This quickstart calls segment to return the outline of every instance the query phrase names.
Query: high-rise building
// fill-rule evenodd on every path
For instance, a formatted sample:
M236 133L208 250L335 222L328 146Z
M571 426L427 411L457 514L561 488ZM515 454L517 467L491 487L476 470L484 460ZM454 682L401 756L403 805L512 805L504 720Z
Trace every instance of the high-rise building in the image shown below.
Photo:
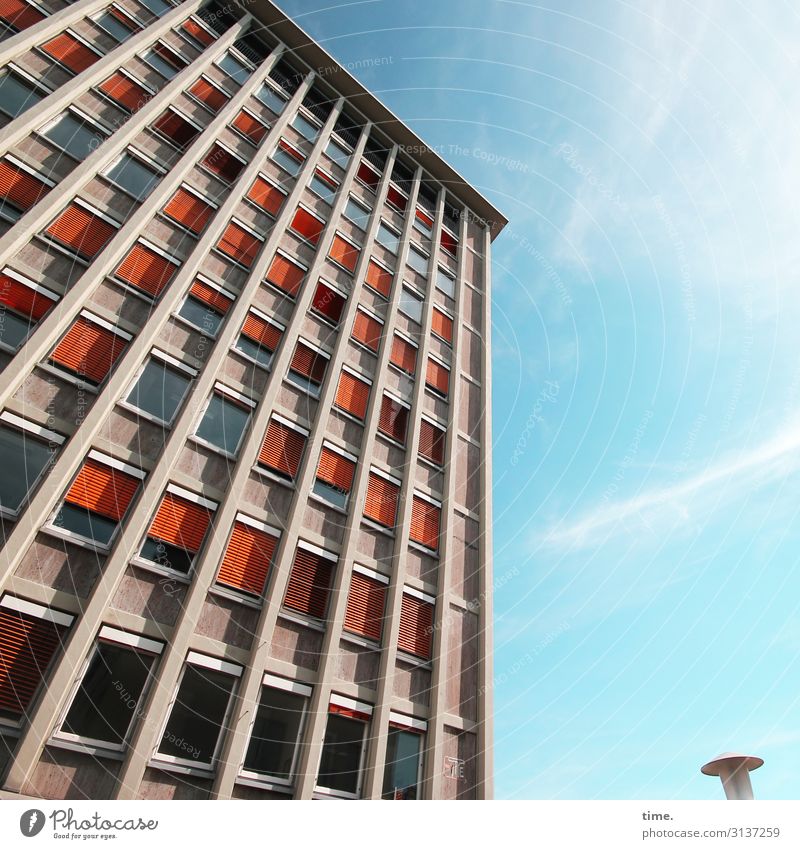
M4 543L0 560L0 784L4 794L54 798L483 798L491 796L490 243L506 222L491 205L272 3L145 0L1 0L0 93L0 506Z

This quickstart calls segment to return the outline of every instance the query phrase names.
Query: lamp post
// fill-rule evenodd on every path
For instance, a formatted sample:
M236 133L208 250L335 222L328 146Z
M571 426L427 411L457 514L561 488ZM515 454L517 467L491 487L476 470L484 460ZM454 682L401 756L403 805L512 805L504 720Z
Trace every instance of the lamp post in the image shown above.
M763 766L764 760L756 756L746 756L741 754L728 752L718 756L701 767L701 772L706 775L719 777L722 782L727 800L754 800L753 792L749 772Z

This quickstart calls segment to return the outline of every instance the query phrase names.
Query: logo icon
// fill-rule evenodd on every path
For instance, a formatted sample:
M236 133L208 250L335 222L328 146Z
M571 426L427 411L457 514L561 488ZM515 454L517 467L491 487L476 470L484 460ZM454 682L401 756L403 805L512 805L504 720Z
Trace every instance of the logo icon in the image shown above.
M39 834L43 829L45 822L45 815L41 810L35 809L30 809L22 814L20 821L20 829L23 835L29 837L33 837Z

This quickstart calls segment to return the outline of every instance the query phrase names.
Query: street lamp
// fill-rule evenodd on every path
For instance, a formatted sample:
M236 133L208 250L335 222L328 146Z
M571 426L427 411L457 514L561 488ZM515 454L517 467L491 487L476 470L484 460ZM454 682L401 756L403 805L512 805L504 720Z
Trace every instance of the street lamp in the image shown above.
M756 756L746 756L741 754L728 752L718 756L701 767L701 772L706 775L719 777L722 782L727 800L753 800L753 792L749 772L763 766L764 760Z

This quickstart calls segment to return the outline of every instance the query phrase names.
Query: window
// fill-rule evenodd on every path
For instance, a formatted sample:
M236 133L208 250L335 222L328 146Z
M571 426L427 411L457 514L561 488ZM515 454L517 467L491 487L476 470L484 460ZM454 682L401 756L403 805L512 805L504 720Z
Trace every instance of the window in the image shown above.
M432 235L433 219L430 215L418 207L415 212L414 228L429 237Z
M99 146L106 137L106 133L95 124L76 112L71 110L64 112L42 130L41 134L59 148L77 160L82 161Z
M236 684L242 672L241 666L209 657L190 651L156 754L156 759L197 767L210 768L216 755Z
M174 9L173 5L165 0L138 0L141 4L152 12L155 16L159 17Z
M157 299L172 279L179 267L177 260L172 259L153 246L140 241L133 246L114 273L117 279L134 287L152 298Z
M427 275L428 269L428 257L426 256L413 246L412 245L409 249L407 260L408 265L420 274L424 276Z
M358 376L352 371L343 368L338 383L335 401L335 406L341 410L348 413L361 421L365 418L370 394L371 382Z
M216 249L238 263L247 268L251 267L261 247L262 242L258 236L235 221L231 221L217 244Z
M446 431L432 423L428 419L422 418L420 425L420 431L419 452L421 456L438 466L444 465L444 454L446 435Z
M71 700L69 708L56 736L120 750L128 739L149 682L152 670L163 648L163 643L119 630L109 626L103 626L78 688Z
M146 363L125 399L126 403L152 416L160 422L168 425L172 422L185 396L194 374L170 367L160 358L151 357Z
M79 202L73 202L45 229L47 235L72 251L78 256L88 260L92 259L101 251L116 232L118 225L98 211Z
M78 74L85 70L101 58L102 54L96 51L69 31L65 31L42 45L40 49L65 68L74 74Z
M284 608L319 619L324 619L334 570L337 560L334 554L312 545L300 541L297 547L283 603Z
M384 773L382 798L396 800L414 800L418 798L419 790L420 773L422 762L422 747L424 739L423 733L415 728L402 727L391 720L397 714L390 714L390 727L387 739L386 762ZM425 723L419 720L412 720L415 725L425 727Z
M399 247L399 235L381 221L376 236L376 242L384 247L393 254L397 254Z
M409 407L387 394L383 394L378 427L379 432L402 445L405 445L409 412Z
M335 141L332 138L328 143L325 149L325 154L336 164L343 169L347 169L351 155L352 154Z
M114 326L84 310L75 321L49 357L51 363L70 372L83 380L96 385L101 384L124 351L132 337L124 332L115 330Z
M258 176L247 194L247 198L257 205L265 212L273 217L277 217L279 212L286 197L285 192L263 177Z
M400 293L398 309L402 313L410 318L416 323L421 324L424 299L407 287L403 286Z
M439 503L415 493L413 497L410 539L419 544L434 551L438 550L441 506Z
M457 253L458 239L446 229L442 229L440 232L440 245L443 250L455 257Z
M386 576L357 564L353 566L343 627L346 631L380 643L385 607L386 590L389 580Z
M217 584L260 598L264 591L269 571L280 534L279 530L255 520L243 514L238 513L216 579Z
M246 166L245 162L230 151L219 144L215 143L209 152L202 161L203 166L221 179L230 184L236 180Z
M402 598L398 642L398 649L412 655L426 659L430 659L431 655L433 624L434 598L409 587L404 587Z
M343 310L346 303L346 297L338 291L320 280L317 285L312 301L311 307L314 312L320 315L335 325L338 325Z
M33 84L19 75L7 70L0 74L0 110L10 117L15 118L42 100L49 92Z
M302 239L314 246L318 244L321 235L325 225L324 221L300 205L297 209L291 221L290 228Z
M321 755L317 786L330 791L334 794L352 798L358 796L360 790L366 735L372 710L370 706L337 696L332 696Z
M209 528L212 516L217 504L169 483L156 512L140 551L140 557L164 568L184 574L190 571L197 553L201 549Z
M261 366L270 367L273 355L279 344L285 327L279 325L264 314L252 309L248 312L241 333L234 347L241 353Z
M356 312L351 337L353 340L363 345L373 352L377 353L383 332L383 325L381 321L359 308Z
M229 95L209 80L204 77L200 77L189 89L190 94L208 108L211 112L216 113L225 106L229 99Z
M259 145L268 132L268 126L259 120L249 112L243 109L238 114L232 123L232 127L234 128L255 146Z
M10 156L0 158L0 216L13 221L18 220L22 213L30 209L49 191L53 184L36 174L27 166Z
M111 182L128 193L137 200L141 201L145 199L161 178L163 174L144 164L141 159L126 152L108 169L104 172L104 176Z
M228 50L216 63L230 78L240 86L244 84L252 73L252 69L234 56Z
M308 702L312 692L309 686L265 674L260 697L243 766L243 775L264 777L284 783L289 783L294 775Z
M371 210L357 202L350 196L344 210L344 216L351 221L362 230L366 231L369 221Z
M396 521L398 501L400 490L400 481L376 469L372 469L369 474L368 487L364 513L365 517L385 527L393 529Z
M64 440L62 436L30 423L7 411L0 418L0 462L4 471L0 478L0 508L4 513L16 515L27 501L29 495L53 460L58 449Z
M265 278L267 282L294 298L297 294L307 269L291 259L283 253L276 253Z
M231 294L201 279L196 279L190 288L189 292L178 310L179 315L208 336L215 337L234 298Z
M189 42L198 47L202 50L209 46L217 39L217 35L211 31L197 18L190 17L181 23L180 30L183 36L188 38Z
M255 405L251 400L217 383L196 432L196 437L218 448L229 455L235 456L249 422L252 411Z
M429 357L427 362L426 381L426 387L442 397L447 399L449 388L449 381L450 373L448 368L442 363Z
M397 209L400 213L404 213L407 206L408 200L407 195L391 183L387 192L387 202Z
M99 90L130 113L136 112L152 98L153 93L137 82L119 70L99 85Z
M0 667L4 671L0 678L0 717L18 722L25 717L54 657L74 620L74 616L64 613L6 594L0 600Z
M432 316L432 332L445 341L448 345L452 345L453 329L453 318L438 308L434 306Z
M360 248L355 245L344 238L340 234L336 233L330 246L328 255L330 259L350 273L354 273L360 254Z
M367 267L365 279L366 284L383 296L384 298L388 298L390 293L393 279L393 275L391 271L378 263L374 258L371 258Z
M103 10L93 19L95 23L115 40L119 43L124 42L134 34L135 30L131 25L127 18L123 17L117 10L112 8L113 12L117 12L117 14L113 14L111 10Z
M143 51L140 55L142 60L167 80L171 79L187 65L186 61L178 54L162 42L158 41L152 46Z
M22 0L7 0L0 5L0 20L10 25L16 31L20 31L34 25L45 18L45 15L37 8L33 5Z
M283 477L294 480L297 475L305 446L308 432L274 415L270 420L258 458L258 463Z
M339 187L337 182L322 170L317 168L310 184L310 189L329 204L333 203Z
M380 181L380 174L373 169L365 160L362 160L356 174L357 178L369 188L375 191Z
M320 130L319 125L308 118L301 112L298 112L290 125L302 136L307 140L312 142L316 140Z
M58 299L56 294L28 280L10 269L5 269L0 275L0 340L8 349L17 350L33 327L50 309Z
M76 477L64 497L64 501L51 521L51 526L104 547L109 545L138 490L145 473L93 450L88 455Z
M272 86L265 82L256 94L256 98L274 113L279 116L287 104L286 98L277 92Z
M451 298L454 298L455 292L455 282L454 278L445 272L441 267L437 267L436 283L436 287Z
M353 481L357 458L329 444L323 444L312 492L336 507L344 509L347 504Z
M170 141L181 151L185 150L188 146L201 132L200 128L172 109L168 109L153 123L153 129Z
M415 374L417 349L415 345L409 341L395 334L393 340L392 351L390 357L390 363L408 374L413 376Z
M200 235L216 209L214 205L186 187L180 187L163 209L165 215L188 230L195 235Z
M324 378L329 358L319 350L299 339L296 346L289 368L288 377L290 381L297 385L315 397L319 395L319 390Z
M277 163L282 169L293 176L297 176L302 167L305 157L281 139L275 151L272 156L273 161Z

